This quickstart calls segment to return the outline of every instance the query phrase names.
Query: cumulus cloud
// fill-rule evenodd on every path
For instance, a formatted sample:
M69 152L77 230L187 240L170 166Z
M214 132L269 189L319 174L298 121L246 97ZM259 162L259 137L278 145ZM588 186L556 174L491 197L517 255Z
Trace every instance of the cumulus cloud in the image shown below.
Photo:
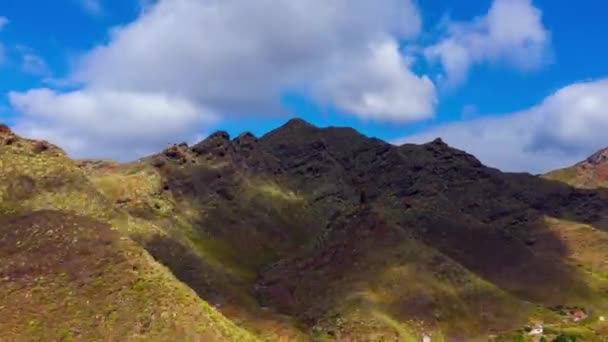
M410 0L381 0L372 3L366 0L307 1L289 0L279 2L267 0L248 1L242 0L216 1L181 0L164 0L157 3L136 22L115 30L110 44L96 48L83 59L74 76L78 81L114 89L136 89L142 91L170 91L205 104L225 113L278 111L281 93L290 88L306 88L320 79L332 77L335 72L335 61L346 56L363 59L349 64L353 67L368 64L370 45L388 40L395 41L414 37L419 33L421 20L417 10ZM417 112L408 111L390 114L404 117L419 116ZM420 94L410 94L411 88L400 89L403 97L414 97ZM364 95L359 92L348 96L355 97Z
M17 119L14 129L19 134L41 138L56 142L61 142L62 147L75 157L102 157L120 159L153 152L171 143L194 137L199 133L196 128L215 120L215 116L210 112L185 99L162 94L119 92L104 90L84 90L63 94L47 89L37 89L22 93L9 93L9 99L11 106L24 115Z
M365 51L367 55L356 59L351 56L340 56L339 60L335 62L334 72L321 81L318 88L319 93L317 97L334 103L339 107L362 118L397 121L412 121L432 117L436 103L435 86L427 76L419 77L410 70L409 61L400 54L398 45L392 39L369 46L369 51Z
M488 117L444 125L416 135L400 139L394 143L414 142L419 143L426 142L441 136L448 144L465 150L477 156L486 164L508 171L523 171L539 173L571 165L585 158L597 150L608 146L608 111L608 79L591 82L577 83L563 88L545 99L537 106L517 113Z
M543 25L542 20L542 12L532 4L532 0L495 0L485 16L475 18L470 22L453 22L448 20L444 23L446 35L435 44L426 48L423 53L430 61L439 61L445 73L447 84L452 86L460 84L466 79L469 70L474 64L487 62L494 63L503 62L520 70L529 71L540 67L547 61L550 48L550 35Z
M88 111L59 115L55 121L57 143L79 136L83 139L94 139L82 130L85 119L92 122L103 121L109 116L131 129L128 149L150 139L144 132L147 126L157 125L154 129L163 130L165 121L184 120L183 131L173 133L185 135L191 130L191 109L196 108L222 116L282 113L281 98L285 93L301 91L326 105L367 119L404 122L432 116L436 102L435 87L428 77L416 75L411 69L411 63L398 44L417 37L421 29L421 20L418 9L412 0L310 0L306 1L296 0L159 0L149 3L135 22L113 29L108 43L94 48L80 59L68 79L84 87L76 93L42 93L46 95L45 110L57 113L70 109L64 103L89 101ZM102 104L108 94L129 98L145 96L178 99L165 104L190 103L185 115L180 112L185 106L163 110L164 120L133 120L134 113L149 114L150 106L140 101L123 101L112 105ZM23 111L36 106L28 102L40 100L37 91L23 94L13 93L17 110ZM99 141L86 145L96 151L115 139L94 135ZM47 129L38 123L39 115L26 115L29 120L25 126ZM129 107L125 110L119 106L125 102ZM197 127L203 132L209 127ZM82 120L71 120L80 115Z

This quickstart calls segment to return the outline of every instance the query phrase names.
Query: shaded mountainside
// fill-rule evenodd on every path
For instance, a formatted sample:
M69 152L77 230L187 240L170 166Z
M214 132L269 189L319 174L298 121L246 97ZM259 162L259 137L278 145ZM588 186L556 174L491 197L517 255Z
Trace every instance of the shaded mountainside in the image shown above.
M602 149L587 159L571 167L557 170L550 172L544 176L545 178L562 181L576 187L589 189L600 188L604 188L608 187L608 149Z
M317 340L389 341L418 340L426 333L436 340L487 340L490 334L510 339L524 334L523 326L540 320L548 326L547 337L565 333L588 340L601 340L608 328L596 318L608 312L608 191L583 189L525 174L508 174L486 167L470 154L449 147L439 139L427 144L394 146L362 135L349 128L319 128L296 118L259 139L247 132L231 140L226 132L217 132L195 145L177 144L156 155L126 165L107 161L72 161L49 144L30 141L18 150L14 142L0 144L1 214L7 217L46 215L74 215L113 226L136 248L150 255L219 312L259 338L272 341ZM578 324L563 319L564 310L555 307L580 307L596 316ZM59 260L79 259L74 254L65 254ZM230 333L241 334L239 328L230 325ZM129 248L116 245L116 253Z

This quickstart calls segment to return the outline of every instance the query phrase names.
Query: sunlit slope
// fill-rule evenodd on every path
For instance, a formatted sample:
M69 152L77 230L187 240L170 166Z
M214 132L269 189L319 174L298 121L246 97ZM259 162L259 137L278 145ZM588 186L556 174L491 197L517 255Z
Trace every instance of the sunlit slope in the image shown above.
M0 140L0 284L2 295L0 299L0 328L5 339L18 341L39 340L151 340L231 341L256 340L253 336L239 328L198 297L196 293L178 280L129 237L163 233L161 229L148 222L131 217L98 191L79 167L58 148L45 142L23 139L3 129Z

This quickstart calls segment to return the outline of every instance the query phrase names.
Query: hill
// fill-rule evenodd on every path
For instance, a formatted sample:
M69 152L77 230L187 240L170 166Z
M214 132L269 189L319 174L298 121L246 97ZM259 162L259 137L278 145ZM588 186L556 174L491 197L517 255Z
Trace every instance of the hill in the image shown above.
M4 127L0 132L0 292L0 327L3 341L136 340L185 340L198 341L255 340L255 338L239 328L225 318L174 277L169 270L157 263L148 253L110 222L125 222L125 216L99 193L86 177L58 148L45 142L20 138ZM130 231L124 224L124 232Z
M589 189L598 188L603 188L608 187L608 149L602 149L591 156L587 159L573 166L557 170L550 172L544 176L544 178L562 181L576 187Z
M508 174L482 165L475 157L450 147L438 139L427 144L394 146L344 127L319 128L297 118L260 138L246 132L231 140L226 132L217 132L192 147L182 143L135 162L122 164L106 161L71 161L52 147L39 153L38 142L31 142L31 148L17 151L3 145L0 151L13 151L9 160L22 161L0 171L5 189L1 213L16 215L49 209L107 223L147 253L229 319L263 340L317 340L366 341L419 340L424 333L436 340L487 340L489 335L506 338L525 335L524 327L540 320L548 327L548 339L563 333L600 341L607 328L596 317L608 314L608 219L608 192L600 189L582 189L527 174ZM577 307L595 315L582 322L574 322L566 316Z

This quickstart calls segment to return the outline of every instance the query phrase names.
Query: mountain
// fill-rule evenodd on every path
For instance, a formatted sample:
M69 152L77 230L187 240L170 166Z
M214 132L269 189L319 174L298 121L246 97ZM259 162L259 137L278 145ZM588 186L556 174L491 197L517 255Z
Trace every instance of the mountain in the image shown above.
M98 192L85 175L60 149L43 141L28 140L15 135L5 126L0 125L0 292L0 328L3 341L31 341L154 340L161 341L190 340L194 341L257 340L254 336L239 328L198 297L194 291L176 279L168 269L157 262L142 248L124 233L131 231L146 231L148 224L132 220Z
M96 269L93 260L107 260L111 271L96 274L116 285L132 276L123 263L144 260L152 267L166 266L165 281L168 287L193 290L205 316L221 321L224 328L213 330L215 340L240 341L245 337L273 341L415 341L427 334L434 340L450 341L525 338L524 327L543 321L548 339L561 334L591 341L608 336L608 326L597 318L608 312L608 190L584 189L529 174L504 173L487 167L465 152L450 147L439 139L426 144L394 146L346 127L319 128L297 118L259 138L246 132L233 139L225 132L217 132L195 145L179 144L135 162L121 164L109 161L71 161L57 148L45 142L30 141L7 133L0 147L1 216L11 222L26 222L9 227L1 241L9 246L25 240L41 249L24 255L34 266L42 253L59 253L56 258L44 258L44 265L20 270L18 274L38 274L38 268L63 270L64 263L92 263L75 269ZM85 227L107 227L79 242L65 253L48 235L28 233L29 220L38 217L45 222L54 222L70 236L75 233L60 222L75 220ZM73 307L91 310L59 320L75 322L101 313L105 304L85 305L88 292L81 292ZM99 253L126 256L106 259L76 252L94 242L111 239ZM68 277L62 287L94 286L90 278ZM142 323L126 311L113 322L134 328ZM175 329L202 339L194 323L185 320ZM579 308L591 317L576 323L568 315ZM150 296L172 303L181 290ZM54 295L50 305L62 305L65 295ZM12 310L18 303L4 299L0 306ZM39 317L40 324L54 325L51 317ZM16 323L0 318L1 329ZM5 286L18 286L18 281L8 277ZM1 256L2 265L13 256L12 252ZM168 329L149 336L171 336ZM94 334L84 324L79 331ZM193 318L203 326L218 327ZM44 215L56 215L55 222Z
M557 180L565 182L573 186L590 189L597 188L604 188L608 187L608 148L599 151L587 159L571 167L553 171L545 175L545 178Z

